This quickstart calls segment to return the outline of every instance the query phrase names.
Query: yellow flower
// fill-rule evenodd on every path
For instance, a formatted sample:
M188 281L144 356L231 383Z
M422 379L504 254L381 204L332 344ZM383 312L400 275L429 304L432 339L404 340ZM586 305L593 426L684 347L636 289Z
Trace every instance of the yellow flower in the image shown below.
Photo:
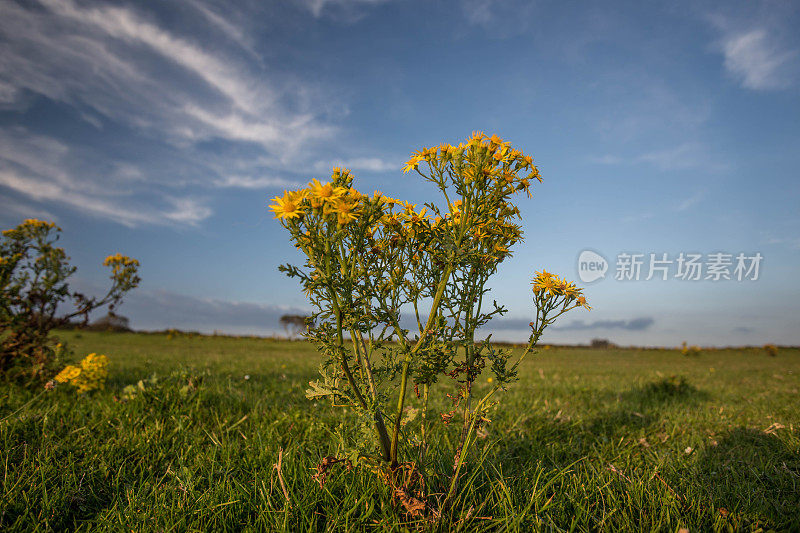
M290 219L299 217L303 215L304 211L300 204L302 200L298 201L298 199L285 190L283 198L277 196L273 199L273 203L269 208L275 212L275 218L284 219Z
M352 200L345 198L339 198L331 205L331 209L337 216L337 221L339 225L345 225L357 218L358 202L357 200Z
M309 192L311 199L311 203L312 207L317 208L321 207L325 202L332 202L346 191L343 187L335 187L330 182L323 184L314 178L309 184Z
M417 151L412 157L405 165L403 169L403 173L407 173L408 171L413 169L417 169L420 162L424 160L425 158L422 151Z
M103 265L106 266L113 266L115 272L121 268L124 267L133 265L137 266L139 265L139 261L123 255L118 253L118 254L109 256L104 260Z
M81 369L72 365L68 365L54 378L57 382L61 383L65 383L70 381L78 377L81 373Z

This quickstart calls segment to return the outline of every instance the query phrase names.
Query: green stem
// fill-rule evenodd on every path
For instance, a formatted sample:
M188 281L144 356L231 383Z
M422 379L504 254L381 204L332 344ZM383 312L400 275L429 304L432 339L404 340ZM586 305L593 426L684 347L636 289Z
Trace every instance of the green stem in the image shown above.
M383 459L387 462L390 460L390 453L391 445L388 433L377 399L377 389L363 338L361 333L351 329L350 333L352 338L356 354L367 377L373 404L373 417L376 427L377 435L381 446ZM361 349L359 349L359 341L360 345Z
M403 365L398 403L393 432L391 447L391 462L393 467L397 467L397 463L398 444L401 424L402 414L408 382L408 375L410 364L414 354L418 351L423 344L428 333L433 324L438 312L438 308L441 302L447 282L452 271L452 266L448 265L445 270L439 283L425 328L422 332L418 341L411 351L407 352Z
M427 424L428 404L429 396L429 384L426 382L423 386L423 402L421 420L421 440L418 455L418 464L420 469L424 468L424 461L426 453L427 444L426 440L427 436L426 434Z
M499 386L495 386L489 393L480 400L470 417L470 422L468 431L462 447L458 454L454 467L454 471L446 497L442 504L442 510L446 509L450 499L456 490L458 478L460 471L471 443L471 438L476 426L475 421L476 417L475 414L480 412L484 404L499 390Z

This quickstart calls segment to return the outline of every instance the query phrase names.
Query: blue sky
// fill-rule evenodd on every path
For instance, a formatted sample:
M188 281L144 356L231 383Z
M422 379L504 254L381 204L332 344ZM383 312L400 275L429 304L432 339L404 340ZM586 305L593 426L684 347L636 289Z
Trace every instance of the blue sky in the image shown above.
M118 3L66 0L0 3L0 224L7 228L30 216L55 220L64 230L63 242L79 269L75 283L83 289L101 291L105 280L101 259L117 250L140 259L143 282L120 309L137 328L175 327L243 333L270 333L283 312L310 309L297 285L277 273L277 265L301 260L265 207L283 189L328 176L334 164L352 168L358 188L420 202L435 200L432 189L400 168L413 150L442 142L457 143L476 129L498 134L534 157L544 177L532 200L520 200L526 238L492 281L492 296L509 308L508 317L495 325L496 338L521 339L530 316L529 281L534 269L546 268L577 279L577 256L589 248L609 261L607 277L585 286L593 311L575 311L547 334L550 342L585 342L598 336L629 345L800 343L800 182L800 7L796 2L552 3L486 0L418 2L407 0L206 1ZM621 252L676 256L680 253L763 255L758 280L679 280L621 281L614 279L616 258Z

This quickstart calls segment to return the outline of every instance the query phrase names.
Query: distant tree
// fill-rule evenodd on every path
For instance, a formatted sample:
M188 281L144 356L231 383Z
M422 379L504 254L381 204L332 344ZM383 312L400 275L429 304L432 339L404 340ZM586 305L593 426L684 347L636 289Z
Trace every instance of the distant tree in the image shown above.
M116 314L112 311L109 311L106 315L95 321L88 326L88 329L96 331L113 331L124 332L131 331L129 324L130 322L128 318Z
M284 315L280 317L280 323L286 332L287 335L290 339L306 330L308 317L301 315Z
M617 346L607 339L601 339L597 338L591 340L590 345L592 348L605 349L611 348Z

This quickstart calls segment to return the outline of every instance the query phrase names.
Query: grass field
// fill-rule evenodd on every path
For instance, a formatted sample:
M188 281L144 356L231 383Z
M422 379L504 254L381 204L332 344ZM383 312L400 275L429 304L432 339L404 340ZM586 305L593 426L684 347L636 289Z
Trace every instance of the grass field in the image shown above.
M304 390L315 375L319 357L308 343L259 339L61 332L77 354L106 353L111 361L107 390L79 397L64 386L48 392L0 386L2 490L0 497L0 530L255 531L395 531L423 529L393 508L389 492L369 470L336 468L322 489L311 477L320 457L338 454L341 410L305 399ZM689 358L674 350L602 350L554 348L542 351L525 363L520 382L505 394L465 473L475 479L472 489L459 495L451 528L471 531L598 530L800 530L800 351L784 349L774 358L759 349L707 351ZM141 380L145 388L125 399L122 389ZM281 452L287 501L275 465Z

